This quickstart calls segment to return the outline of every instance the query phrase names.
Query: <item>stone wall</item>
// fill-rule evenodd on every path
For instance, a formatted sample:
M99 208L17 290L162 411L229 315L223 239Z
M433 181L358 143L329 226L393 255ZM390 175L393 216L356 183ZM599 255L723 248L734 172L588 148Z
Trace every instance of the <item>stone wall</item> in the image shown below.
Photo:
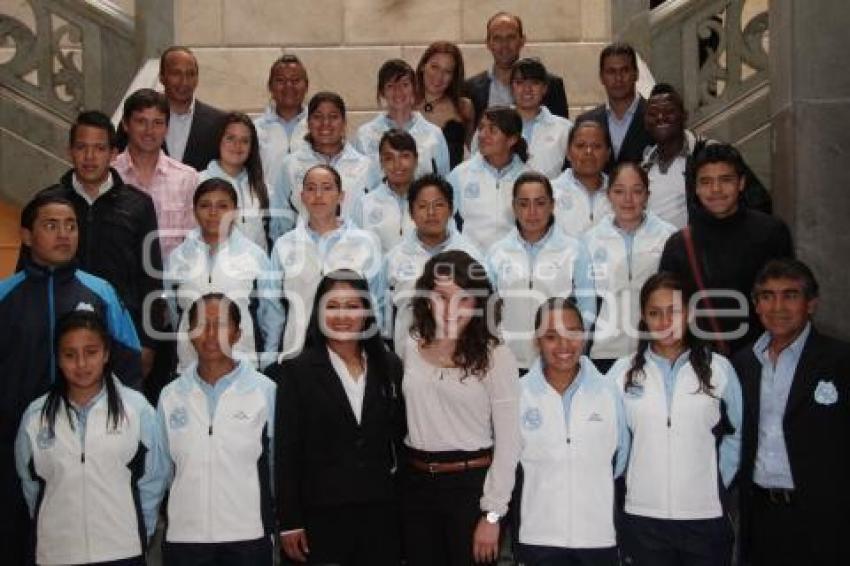
M269 65L285 51L299 55L309 69L310 91L333 90L343 95L351 112L350 127L354 127L376 111L375 88L377 69L387 59L400 56L415 65L426 44L441 39L457 42L463 50L468 77L490 65L490 56L483 45L486 19L500 9L518 13L523 18L528 44L523 54L540 57L553 72L564 76L572 115L599 102L603 93L597 78L597 55L610 36L610 0L544 0L522 1L445 0L174 0L176 42L193 47L202 69L198 97L223 108L259 113L269 99L265 87Z

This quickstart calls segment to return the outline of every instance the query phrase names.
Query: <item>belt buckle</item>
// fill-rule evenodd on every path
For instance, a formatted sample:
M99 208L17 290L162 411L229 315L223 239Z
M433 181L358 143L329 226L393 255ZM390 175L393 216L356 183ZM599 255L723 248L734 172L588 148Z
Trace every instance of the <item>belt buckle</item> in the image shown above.
M433 462L428 462L427 464L428 472L434 476L437 472L437 464Z

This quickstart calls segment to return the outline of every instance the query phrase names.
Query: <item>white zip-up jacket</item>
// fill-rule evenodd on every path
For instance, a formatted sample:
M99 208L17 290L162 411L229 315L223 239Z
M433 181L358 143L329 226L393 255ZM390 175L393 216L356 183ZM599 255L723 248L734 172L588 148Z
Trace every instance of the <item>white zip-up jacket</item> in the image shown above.
M172 314L172 324L178 331L178 371L184 371L198 357L188 338L188 312L192 303L205 294L217 292L225 294L239 306L241 317L241 335L233 350L240 358L248 360L255 366L264 367L273 361L284 320L283 308L277 295L277 284L272 279L271 263L263 250L247 238L234 226L228 238L214 251L202 240L199 229L193 229L168 258L164 281Z
M603 172L603 185L592 194L575 178L572 169L568 169L552 181L553 190L556 203L555 215L558 223L567 234L576 237L580 237L589 229L600 222L608 214L613 212L611 205L606 193L609 180Z
M523 120L523 130L522 134L528 145L529 160L525 163L529 169L539 172L553 180L562 172L566 156L569 134L573 126L571 120L552 114L546 106L541 106L539 113L530 121ZM471 144L472 152L478 151L478 135L476 131Z
M355 147L373 161L376 168L380 171L379 152L379 146L380 140L384 133L392 128L398 128L408 132L414 138L417 147L418 161L415 177L419 177L427 173L435 173L445 177L449 172L450 168L448 147L442 130L422 116L420 112L413 112L409 123L401 125L396 123L384 112L359 127L356 136Z
M239 214L234 223L246 237L260 247L264 252L268 254L268 241L263 217L268 213L261 208L259 199L254 195L251 189L247 172L244 168L235 178L223 170L217 160L212 160L207 168L199 174L199 184L210 178L218 178L228 181L235 188L237 195L237 207Z
M640 314L639 296L642 286L649 277L657 272L664 243L677 229L648 210L643 222L632 234L627 235L615 225L613 214L609 214L598 224L586 232L583 239L591 258L591 277L597 293L602 300L591 350L591 359L617 359L635 351L637 347L637 331Z
M625 509L630 514L660 519L707 519L721 517L720 479L727 488L737 471L740 459L741 416L742 410L740 385L736 373L727 359L717 354L711 354L711 395L699 391L699 381L685 352L665 375L647 350L643 376L638 376L637 385L624 391L626 373L632 364L632 355L619 359L607 373L623 397L629 428L632 434L632 445L626 478L627 490ZM723 435L718 449L718 433L723 415L734 430Z
M306 210L301 199L304 178L308 170L316 165L323 164L332 166L340 175L342 182L343 199L340 208L342 218L348 218L353 204L365 193L380 182L381 173L371 159L359 152L347 142L339 154L331 158L315 151L308 145L285 157L276 176L276 183L273 189L270 204L273 211L270 229L273 242L294 227L299 217L306 216Z
M410 215L407 195L401 197L384 182L365 194L360 195L352 207L351 218L356 225L363 229L371 231L380 239L383 253L387 252L401 241L406 235L415 230L415 225Z
M522 444L520 460L524 476L521 501L519 541L524 544L572 548L595 548L612 547L617 543L613 521L614 497L614 478L620 475L625 467L629 448L629 434L621 398L612 383L599 373L587 357L581 356L578 376L563 397L547 382L539 359L521 380L520 413Z
M381 314L385 286L382 275L382 258L380 242L373 233L357 228L349 221L343 221L338 229L321 236L308 227L306 217L301 217L295 229L285 234L275 243L271 258L275 284L281 286L276 291L285 301L288 306L280 359L289 359L299 354L303 347L317 287L323 276L338 269L351 269L367 279L378 324L382 323Z
M384 320L394 325L386 329L385 336L393 336L393 342L396 353L403 359L405 346L412 321L412 313L410 309L416 282L423 272L425 264L436 254L447 251L464 251L485 267L485 263L479 250L462 235L452 228L450 219L447 239L442 243L432 248L427 248L417 236L415 229L408 233L403 240L389 251L384 258L383 276L389 296L385 304L387 310L384 315ZM392 316L393 309L396 314Z
M165 537L168 542L195 543L215 543L254 540L273 532L272 459L276 386L272 381L241 361L233 371L220 379L214 387L208 385L198 376L195 364L161 391L157 412L165 432L173 473L167 509L169 521Z
M528 169L516 154L510 163L500 170L496 170L477 152L470 159L459 164L449 175L447 179L453 187L455 208L463 222L462 231L469 241L485 254L493 244L510 232L515 222L512 206L513 186L517 177Z
M305 138L308 132L307 123L307 111L306 106L295 119L297 121L290 136L288 135L282 118L277 113L273 101L265 107L264 113L253 120L257 131L260 149L260 155L264 171L264 178L270 190L275 186L276 178L279 173L283 159L289 154L309 145Z
M568 297L574 294L582 312L586 328L590 328L596 312L595 292L589 276L589 256L582 242L566 234L554 223L545 236L535 244L530 244L523 239L516 227L512 228L509 234L492 246L487 256L488 271L503 302L502 330L505 341L514 354L520 368L529 368L537 354L534 342L534 318L538 308L548 297Z
M47 394L30 404L23 416L15 445L16 465L30 513L34 517L36 534L36 560L38 564L78 564L113 561L142 555L154 531L167 478L167 457L162 430L154 410L141 394L124 386L113 376L113 380L122 402L124 417L115 429L108 420L107 397L105 388L85 407L72 411L73 427L63 403L57 412L52 436L42 413Z

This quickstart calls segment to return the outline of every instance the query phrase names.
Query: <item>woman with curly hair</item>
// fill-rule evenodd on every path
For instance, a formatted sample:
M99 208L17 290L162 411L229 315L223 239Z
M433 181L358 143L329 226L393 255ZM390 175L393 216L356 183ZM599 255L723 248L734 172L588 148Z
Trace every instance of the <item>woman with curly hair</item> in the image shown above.
M505 515L513 487L520 440L518 411L519 385L516 361L507 346L497 337L502 308L481 264L463 251L446 251L429 259L417 284L412 306L414 322L407 340L403 389L407 412L407 475L404 490L404 541L408 565L491 563L497 558L501 517Z

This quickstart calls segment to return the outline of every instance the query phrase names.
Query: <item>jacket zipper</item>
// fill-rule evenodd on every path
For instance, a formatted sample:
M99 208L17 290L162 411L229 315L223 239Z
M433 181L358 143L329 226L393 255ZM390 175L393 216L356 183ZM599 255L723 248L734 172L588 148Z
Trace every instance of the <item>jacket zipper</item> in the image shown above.
M208 438L207 455L208 474L207 477L208 486L207 495L207 530L208 536L207 540L211 542L213 539L213 528L212 524L213 510L212 497L213 499L213 467L212 463L213 447L213 433L214 409L209 410Z
M86 509L87 493L87 476L85 464L86 460L85 451L86 453L86 444L87 426L82 425L81 421L78 417L77 422L80 429L80 441L81 443L80 458L82 478L82 517L85 554L88 562L91 560L89 539L88 520L88 514Z
M50 352L50 360L49 364L50 372L50 379L51 383L55 382L56 365L55 344L55 313L54 290L54 271L51 269L48 276L48 318L50 333L48 337Z
M667 496L668 518L672 518L672 470L673 466L672 449L672 405L675 398L676 385L677 381L675 378L672 385L671 398L668 406L665 395L665 404L667 411L667 483Z

